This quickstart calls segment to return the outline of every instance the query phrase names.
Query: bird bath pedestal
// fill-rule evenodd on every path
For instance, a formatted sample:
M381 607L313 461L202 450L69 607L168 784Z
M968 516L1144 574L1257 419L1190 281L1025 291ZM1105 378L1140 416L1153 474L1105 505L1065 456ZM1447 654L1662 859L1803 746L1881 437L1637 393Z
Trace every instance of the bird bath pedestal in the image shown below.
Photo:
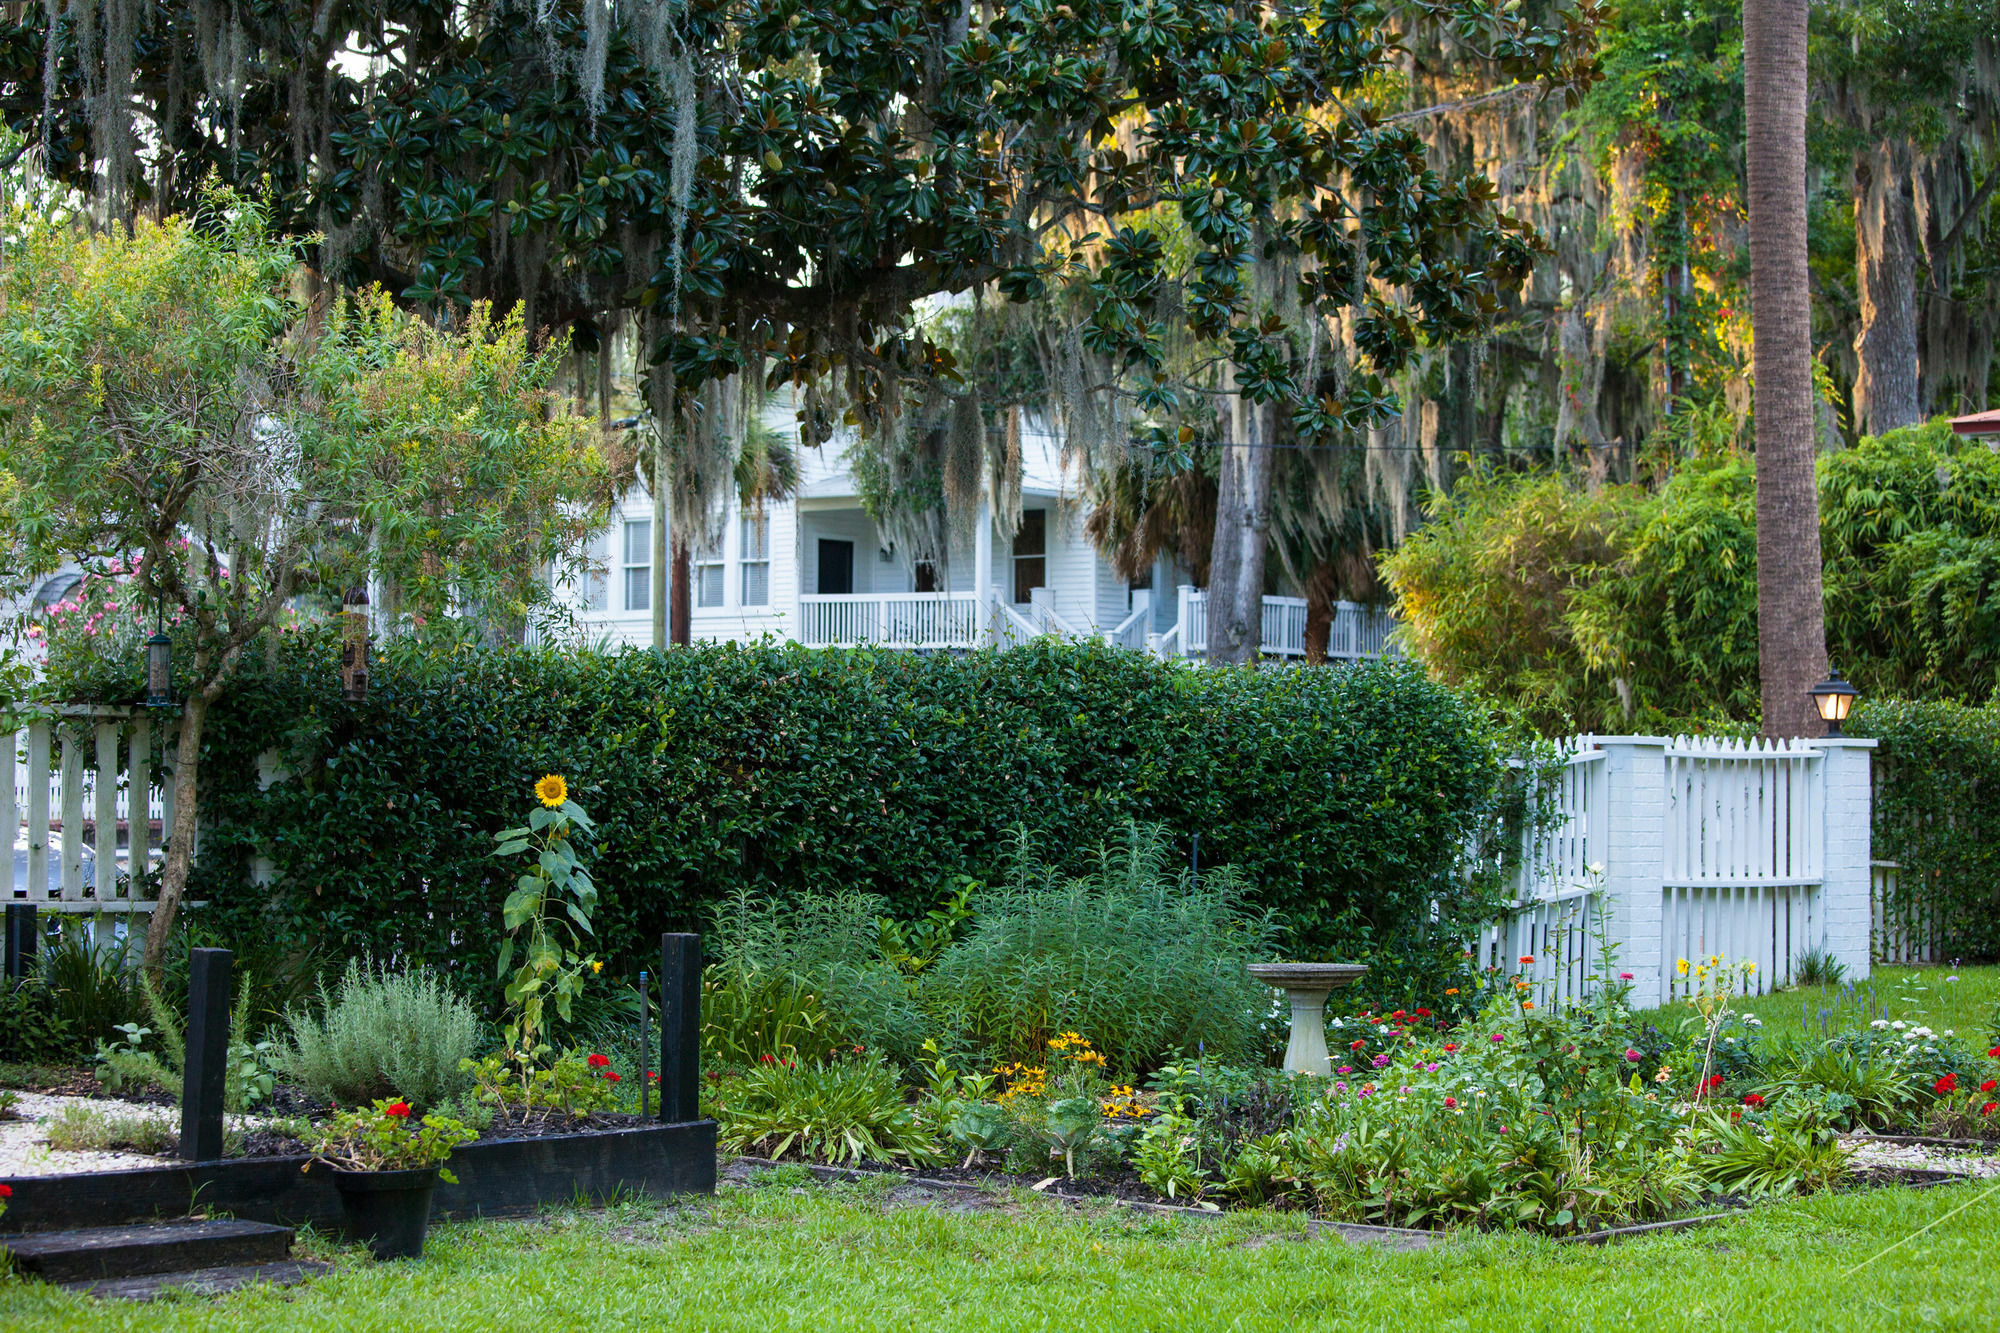
M1368 971L1367 965L1283 962L1249 965L1248 972L1259 981L1285 990L1291 1005L1290 1035L1284 1061L1286 1071L1312 1073L1331 1078L1332 1067L1325 1041L1324 1009L1330 990L1352 984Z

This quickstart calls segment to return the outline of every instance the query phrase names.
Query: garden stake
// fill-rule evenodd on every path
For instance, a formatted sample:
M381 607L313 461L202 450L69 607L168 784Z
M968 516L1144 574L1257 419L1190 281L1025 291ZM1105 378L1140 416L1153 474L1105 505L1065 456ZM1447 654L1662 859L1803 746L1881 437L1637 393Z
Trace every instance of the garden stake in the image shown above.
M638 1063L639 1099L639 1114L643 1119L647 1113L647 1089L649 1069L648 1052L649 1041L648 1026L648 990L649 974L642 970L639 975Z
M661 936L662 962L660 977L661 1041L659 1119L674 1123L687 1123L698 1119L702 953L700 935L667 933Z

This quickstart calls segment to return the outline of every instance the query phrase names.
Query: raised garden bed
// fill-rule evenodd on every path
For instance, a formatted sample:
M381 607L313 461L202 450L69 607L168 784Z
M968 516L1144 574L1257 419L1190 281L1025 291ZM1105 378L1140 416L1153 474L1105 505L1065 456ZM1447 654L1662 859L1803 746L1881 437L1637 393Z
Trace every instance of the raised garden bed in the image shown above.
M658 1197L713 1192L716 1175L716 1124L703 1120L617 1129L486 1139L458 1148L450 1162L459 1184L440 1184L433 1204L437 1218L519 1216L548 1204L640 1194ZM200 1208L246 1220L337 1229L342 1213L329 1168L304 1155L278 1155L112 1171L6 1178L13 1193L0 1232L107 1226L184 1216Z

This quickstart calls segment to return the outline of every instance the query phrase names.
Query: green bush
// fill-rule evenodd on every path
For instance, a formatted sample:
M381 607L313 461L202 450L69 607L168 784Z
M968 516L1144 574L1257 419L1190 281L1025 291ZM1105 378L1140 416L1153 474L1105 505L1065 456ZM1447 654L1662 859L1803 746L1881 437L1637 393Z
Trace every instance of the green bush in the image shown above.
M874 894L899 918L922 916L963 874L989 881L1003 864L1006 831L1023 826L1042 845L1086 852L1135 821L1165 825L1173 858L1185 859L1198 832L1203 863L1234 865L1255 908L1275 910L1293 933L1287 952L1361 957L1393 947L1442 904L1441 936L1484 914L1461 876L1461 852L1494 812L1502 768L1482 714L1405 662L1291 671L1194 669L1099 645L1040 643L1012 650L934 656L765 644L606 654L388 645L364 705L339 703L332 641L311 632L247 656L242 683L210 715L203 855L191 897L207 899L202 928L220 938L313 938L340 952L424 961L462 976L467 993L486 994L507 888L489 856L491 832L511 824L536 777L558 772L597 819L595 929L615 972L645 967L662 930L699 928L711 908L745 886L765 896ZM268 892L242 889L254 855L267 856L276 878ZM275 748L290 776L262 788L255 759Z
M32 976L11 982L0 982L0 1063L17 1064L53 1063L75 1054L78 1046L70 1022L60 1011L56 996L40 978Z
M344 1105L364 1104L379 1098L401 1096L422 1107L436 1107L469 1091L473 1075L460 1065L478 1052L484 1033L480 1015L441 976L425 967L396 972L357 960L350 962L335 991L320 985L320 1014L299 1010L286 1016L291 1041L278 1055L279 1067L306 1091Z
M1851 730L1877 738L1873 857L1898 863L1902 870L1882 891L1881 912L1896 934L1934 949L1933 958L2000 959L2000 699L1978 708L1937 701L1862 699Z
M1042 1064L1049 1040L1065 1032L1080 1032L1119 1070L1152 1069L1178 1052L1202 1051L1223 1061L1248 1054L1273 993L1248 975L1245 965L1269 957L1274 926L1251 907L1244 877L1229 867L1195 873L1174 859L1162 829L1133 825L1118 843L1099 849L1094 866L1078 876L1068 874L1024 833L1019 835L1006 878L974 901L975 914L964 938L947 949L921 977L923 1003L947 1044L995 1060Z
M1624 731L1755 723L1759 711L1754 463L1748 455L1725 453L1681 464L1662 489L1600 485L1544 472L1477 471L1432 505L1430 521L1382 563L1414 651L1442 677L1516 707L1545 731ZM1833 661L1872 696L1900 694L1982 703L2000 680L2000 455L1952 432L1943 418L1821 457L1818 469L1828 648Z
M44 942L37 965L37 976L51 996L55 1012L81 1050L88 1051L96 1043L117 1038L119 1026L144 1019L147 1004L140 988L135 951L127 948L126 940L96 940L90 920L73 916L58 936Z

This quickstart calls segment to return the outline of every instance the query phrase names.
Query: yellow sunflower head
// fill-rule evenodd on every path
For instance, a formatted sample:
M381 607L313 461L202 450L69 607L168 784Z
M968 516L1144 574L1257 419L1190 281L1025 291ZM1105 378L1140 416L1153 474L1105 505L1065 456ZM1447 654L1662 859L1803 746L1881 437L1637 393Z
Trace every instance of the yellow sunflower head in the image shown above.
M565 779L557 774L544 775L535 785L534 793L544 807L552 809L560 808L567 800L567 789Z

